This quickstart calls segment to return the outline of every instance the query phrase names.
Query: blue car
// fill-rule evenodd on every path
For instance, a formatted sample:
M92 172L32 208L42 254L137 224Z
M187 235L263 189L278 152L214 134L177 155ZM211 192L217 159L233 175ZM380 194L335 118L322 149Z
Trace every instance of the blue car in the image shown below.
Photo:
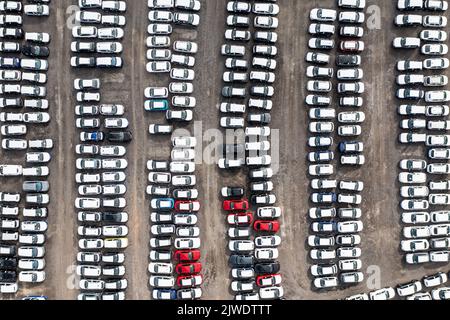
M10 58L0 57L0 68L10 69L11 68L20 68L21 66L21 62L20 58Z
M165 210L163 211L173 210L175 202L174 199L170 198L156 198L151 200L151 208L155 210Z
M341 153L349 153L362 152L363 150L363 142L351 141L349 142L343 142L339 143L338 148Z
M48 297L46 296L27 296L23 298L22 299L22 300L27 301L35 301L44 300L48 300Z
M152 295L153 299L158 300L176 300L177 298L177 291L173 289L154 289L152 293Z
M80 133L80 140L84 142L100 142L104 140L104 133L100 131L98 132L84 132Z
M336 231L337 227L337 226L336 222L330 221L318 221L320 222L315 222L311 224L311 229L315 232L332 232Z
M144 109L147 111L152 111L150 112L157 111L167 111L169 108L169 104L167 100L146 100L144 104Z

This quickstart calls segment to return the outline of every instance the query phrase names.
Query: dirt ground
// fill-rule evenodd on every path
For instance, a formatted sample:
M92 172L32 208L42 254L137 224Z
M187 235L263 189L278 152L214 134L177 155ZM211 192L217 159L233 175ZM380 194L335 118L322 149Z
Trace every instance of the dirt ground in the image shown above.
M150 76L145 69L145 44L148 8L145 1L128 1L126 34L123 41L125 65L122 71L70 70L70 54L71 30L65 25L69 16L67 8L76 1L53 1L51 16L47 19L25 19L24 29L51 32L52 38L48 88L52 121L48 128L36 128L27 138L49 134L56 142L51 165L51 199L46 262L47 280L42 286L21 288L18 297L28 294L45 294L51 299L75 299L77 294L73 272L77 252L76 215L73 203L76 196L74 148L78 140L74 112L75 102L71 84L75 77L99 77L102 81L102 102L121 103L125 105L135 140L128 146L127 193L130 235L130 247L125 251L128 283L127 299L150 299L147 268L149 249L149 201L144 194L147 181L146 161L150 159L167 159L170 155L170 139L166 137L149 137L148 124L163 121L163 117L145 114L143 107L143 91L146 86L168 85L168 76ZM424 150L416 147L404 147L397 144L398 124L394 94L395 61L403 54L390 48L394 34L402 34L392 25L395 12L393 0L368 0L368 6L375 4L379 6L382 18L380 30L367 30L364 39L367 48L363 55L364 80L366 85L365 106L366 117L362 136L365 146L366 165L360 170L339 169L338 176L364 180L362 250L363 271L370 266L378 266L381 273L380 286L393 286L449 267L437 265L414 267L404 265L399 249L401 231L398 188L396 181L398 160L406 156L424 156ZM279 137L279 145L273 152L279 151L279 172L274 181L279 204L283 209L280 257L286 299L338 299L353 294L370 290L364 282L358 286L329 292L312 291L306 240L310 230L307 215L309 200L306 153L307 123L307 109L303 103L306 92L304 56L307 50L309 10L318 6L334 8L335 0L305 1L279 0L280 10L279 18L278 65L272 128ZM187 127L206 148L212 139L201 132L219 127L219 105L224 60L220 53L226 18L226 0L202 0L201 21L198 30L175 29L172 39L191 39L199 43L199 51L196 56L196 77L194 85L197 102L193 124ZM203 162L197 166L198 185L202 207L198 220L201 228L204 282L203 299L230 299L226 226L219 193L222 186L246 183L245 172L231 173L219 171L216 165ZM23 163L24 154L6 154L0 151L1 163ZM19 180L1 180L4 191L20 190Z

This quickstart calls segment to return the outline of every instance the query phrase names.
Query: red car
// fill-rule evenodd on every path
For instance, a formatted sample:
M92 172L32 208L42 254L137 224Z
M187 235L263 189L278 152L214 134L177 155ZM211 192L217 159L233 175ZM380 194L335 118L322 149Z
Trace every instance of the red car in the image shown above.
M203 279L201 275L191 275L187 276L179 276L177 279L177 285L181 288L192 287L201 285L203 281Z
M227 218L228 223L231 225L249 225L252 223L253 219L253 214L250 212L246 212L248 213L239 213L229 214Z
M198 261L200 258L201 257L200 250L179 250L174 252L174 260L176 260L180 262L191 262Z
M244 211L249 209L249 204L247 200L227 200L223 201L223 209L227 211Z
M257 276L256 279L256 284L261 287L275 286L281 284L282 278L280 274L274 274L270 275L265 275Z
M200 210L200 203L197 201L176 201L174 207L177 212L195 212Z
M178 264L176 267L176 271L178 274L189 275L200 273L202 269L202 264L197 262L193 263L183 264Z
M253 227L255 231L275 232L278 232L280 228L280 225L278 221L264 221L258 220L257 222L256 220Z

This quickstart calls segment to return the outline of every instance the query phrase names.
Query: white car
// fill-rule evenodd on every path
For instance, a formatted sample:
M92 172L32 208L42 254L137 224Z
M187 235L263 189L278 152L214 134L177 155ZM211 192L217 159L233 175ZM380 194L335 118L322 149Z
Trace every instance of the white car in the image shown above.
M174 51L183 53L187 53L194 54L197 52L198 48L198 47L197 43L190 41L175 41L173 45L173 47Z
M312 179L310 185L311 183L311 188L314 189L318 190L319 189L333 189L337 187L337 181L335 180L316 179Z
M353 271L360 270L362 267L362 261L359 259L344 259L346 260L341 260L338 262L338 266L340 271Z
M438 273L428 276L424 277L423 279L423 283L426 288L435 287L443 284L447 282L447 277L446 273L442 272L438 272Z
M339 122L342 123L361 123L365 121L365 113L360 111L351 111L349 112L340 112L337 117Z
M334 169L333 165L325 164L321 164L319 165L310 165L308 171L310 175L314 176L318 176L331 175L334 173Z
M450 261L450 251L446 250L444 251L434 251L430 252L430 260L431 262L440 263L446 263ZM449 298L450 300L450 295Z
M439 15L425 15L423 19L423 25L424 27L439 28L443 28L447 26L447 19L445 16Z
M310 258L314 260L331 260L336 258L336 251L333 249L314 249L310 250ZM330 246L330 244L324 244L324 246ZM308 239L308 243L310 243L310 239ZM333 243L332 246L334 243L334 237L333 239ZM314 243L316 247L318 245Z
M346 284L354 284L362 282L364 279L364 274L361 272L348 272L346 273L341 273L340 275L340 279L341 283Z
M418 10L423 9L423 1L421 0L398 0L397 3L397 8L400 10Z
M394 289L390 287L386 287L388 288L383 288L369 293L370 300L389 300L394 298L396 294Z
M365 14L361 12L351 11L342 11L341 13L340 11L338 18L339 22L344 23L363 23L365 20Z
M151 274L170 275L171 275L173 271L173 267L172 263L160 262L150 262L148 266L148 270Z
M26 15L33 16L48 16L50 11L50 9L48 5L42 4L27 4L29 5L24 5L24 12Z
M312 265L310 269L311 274L316 277L325 276L333 276L337 274L338 270L336 264L332 264L334 265Z
M235 252L249 252L254 250L254 242L250 240L230 240L229 243L229 250Z
M333 140L332 137L320 136L313 136L315 137L310 137L308 140L308 146L313 147L323 147L330 146L333 144Z
M425 251L429 249L430 245L429 246L429 241L425 239L414 239L412 240L402 240L400 245L403 252L408 252Z
M427 179L427 177L425 173L419 172L401 172L398 177L398 179L400 183L409 184L415 184L426 183Z
M434 223L441 223L450 222L450 212L448 211L433 211L435 212L431 212L431 221Z
M429 204L428 200L417 200L413 199L415 200L405 200L401 201L400 205L402 209L407 210L426 210L429 208Z
M40 283L44 282L46 278L46 274L45 271L21 271L18 278L19 280L19 282L30 283Z
M338 0L338 6L343 8L356 9L364 9L366 5L366 1L364 0Z
M421 53L425 55L434 55L432 56L440 55L444 55L448 53L448 46L444 44L424 44L421 49Z
M328 64L330 60L330 56L327 54L316 52L308 52L306 55L306 61L308 62L324 64Z
M18 286L17 282L15 283L0 283L0 293L5 294L15 294L18 290Z
M338 278L336 277L319 277L314 279L313 283L315 287L315 288L319 289L332 288L337 286L338 284Z
M336 10L327 9L319 8L315 8L310 11L310 20L314 21L325 22L332 22L336 20L337 14Z
M419 48L421 44L421 40L420 38L410 37L396 37L395 39L394 37L393 44L394 48L409 49L415 48Z
M432 290L431 294L433 298L433 300L450 300L450 287L444 287L440 288Z
M361 232L363 229L363 223L360 221L345 221L341 222L338 222L337 225L337 231L340 233L352 233Z
M447 34L445 31L437 30L424 30L419 34L420 38L425 41L438 42L445 42L447 39Z
M194 80L195 76L195 74L194 70L190 69L172 68L170 72L170 76L172 79L184 81L190 81Z
M174 244L175 248L179 250L182 249L198 249L200 246L201 242L200 238L176 238L174 242Z
M45 264L45 259L20 259L18 265L19 269L24 270L32 270L37 271L42 270L45 268L46 262Z
M261 218L273 218L271 219L277 218L281 216L281 208L279 207L261 207L257 209L257 216Z
M445 102L450 101L450 91L445 90L441 90L439 91L427 91L425 94L425 101L428 102Z
M397 288L397 293L400 297L404 297L413 295L421 291L422 289L422 285L420 281L414 281L406 284L400 285Z
M277 15L279 12L279 7L277 4L265 3L254 3L252 8L252 12L258 15Z
M161 276L152 275L150 278L149 282L150 286L154 287L163 288L172 288L175 284L175 278L171 276Z
M181 136L177 136L179 137L173 137L172 140L172 144L174 148L195 148L197 144L197 141L195 137Z
M430 10L433 11L446 11L448 8L448 2L444 0L426 0L424 3L424 9Z
M449 174L450 172L450 165L446 163L432 163L434 164L429 164L427 167L427 173L432 174Z
M400 161L399 165L402 170L415 171L420 171L425 170L427 166L427 162L423 160L419 159L404 159Z
M430 231L428 227L426 226L415 226L413 227L404 227L403 230L403 236L408 239L421 238L426 238L430 236Z
M413 132L401 132L399 136L399 142L406 144L409 143L422 143L426 141L426 134L417 133Z
M419 198L428 197L429 191L428 187L424 186L402 186L400 190L400 193L403 198Z

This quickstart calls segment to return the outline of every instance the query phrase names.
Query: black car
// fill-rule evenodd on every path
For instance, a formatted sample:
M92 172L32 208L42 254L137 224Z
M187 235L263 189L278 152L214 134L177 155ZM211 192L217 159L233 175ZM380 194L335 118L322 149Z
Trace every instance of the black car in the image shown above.
M3 270L15 270L17 266L17 259L11 258L0 258L0 269Z
M279 272L280 270L280 266L279 262L274 262L272 263L260 263L256 264L254 268L256 273L259 274L275 274Z
M222 196L225 197L243 197L244 193L244 189L240 187L227 187L222 189Z
M236 267L253 266L254 262L254 256L246 255L231 255L229 258L229 263L232 267Z
M226 145L222 145L221 147L223 154L224 157L228 157L233 158L234 154L238 156L238 158L244 157L245 153L245 149L243 144L224 144Z
M0 272L0 282L16 282L17 278L17 276L16 272L12 271L4 271Z
M110 142L131 142L133 137L131 132L127 131L115 131L113 132L109 132L107 135L107 140Z
M358 55L338 55L336 59L336 64L339 66L359 66L361 62L361 57Z
M122 222L122 220L123 214L119 212L116 213L112 212L106 212L102 214L102 220L105 222L118 222L118 223Z
M28 45L24 45L22 48L22 52L25 56L38 57L48 57L50 52L48 48L44 46L38 46Z

